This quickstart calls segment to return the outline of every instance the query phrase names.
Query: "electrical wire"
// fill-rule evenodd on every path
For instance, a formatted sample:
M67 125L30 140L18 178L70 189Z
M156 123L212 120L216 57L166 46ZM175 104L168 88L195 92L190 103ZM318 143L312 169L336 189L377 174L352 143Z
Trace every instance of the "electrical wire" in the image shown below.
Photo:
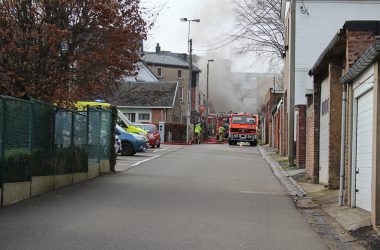
M234 36L229 37L234 39L230 41L217 47L208 49L194 49L195 51L204 52L216 50L224 47L234 42L239 39L243 35L247 32L247 27L243 27L239 30L246 30L243 33L234 37ZM253 24L250 26L257 24L258 24L259 21L261 21L261 19L271 11L270 7L264 14L262 14L260 19L258 20ZM227 38L226 40L228 40Z

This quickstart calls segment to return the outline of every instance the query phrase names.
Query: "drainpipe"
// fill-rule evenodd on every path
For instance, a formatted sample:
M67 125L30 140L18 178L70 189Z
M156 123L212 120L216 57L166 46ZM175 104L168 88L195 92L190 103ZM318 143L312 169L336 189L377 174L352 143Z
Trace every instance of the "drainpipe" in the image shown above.
M339 198L339 206L343 206L343 200L344 180L345 160L345 146L346 126L346 113L347 93L347 84L344 84L343 88L342 99L342 111L341 132L341 145L340 174Z

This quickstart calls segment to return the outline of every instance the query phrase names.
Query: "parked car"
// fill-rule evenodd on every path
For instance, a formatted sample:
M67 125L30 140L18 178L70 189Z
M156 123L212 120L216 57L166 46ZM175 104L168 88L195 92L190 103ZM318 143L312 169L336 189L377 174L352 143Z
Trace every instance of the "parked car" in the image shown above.
M118 135L115 135L115 142L114 146L116 154L119 155L117 154L121 154L122 150L122 146L121 141Z
M136 154L136 152L143 152L148 146L146 141L144 137L141 135L133 133L126 132L123 128L118 125L116 125L115 132L116 130L116 135L120 138L121 142L121 155L126 156L130 156Z
M147 131L148 135L149 147L150 145L153 149L155 147L159 148L160 146L160 134L156 125L154 124L134 124L134 126L137 126Z

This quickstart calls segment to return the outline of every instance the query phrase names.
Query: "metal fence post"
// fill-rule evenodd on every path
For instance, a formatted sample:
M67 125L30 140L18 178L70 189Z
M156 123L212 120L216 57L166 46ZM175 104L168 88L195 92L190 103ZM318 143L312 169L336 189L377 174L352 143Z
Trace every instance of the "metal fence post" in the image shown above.
M1 134L0 153L0 175L1 195L0 203L1 207L3 205L4 189L3 183L4 181L4 164L5 146L4 147L5 141L5 120L4 118L6 110L5 101L3 97L1 95L0 97L1 105L2 113L1 111L0 124Z

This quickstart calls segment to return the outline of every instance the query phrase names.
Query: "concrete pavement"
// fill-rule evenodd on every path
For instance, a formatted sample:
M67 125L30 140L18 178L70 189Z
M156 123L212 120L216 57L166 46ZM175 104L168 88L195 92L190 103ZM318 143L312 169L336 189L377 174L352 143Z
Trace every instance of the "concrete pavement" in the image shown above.
M0 209L0 249L327 249L326 245L294 206L286 191L280 184L258 152L257 148L222 145L194 145L171 151L151 160L141 163L128 171L95 179L91 181L57 190L9 207Z
M328 244L330 248L334 249L338 248L343 249L364 249L360 241L351 236L352 232L359 228L371 225L370 216L368 212L355 208L350 208L346 206L339 206L338 201L338 190L329 190L321 184L316 184L308 182L308 180L304 178L305 174L305 169L300 169L293 167L288 167L286 163L280 161L284 158L279 156L276 150L272 149L267 145L259 146L259 149L266 160L271 166L276 175L287 189L289 194L295 196L295 203L297 208L300 208L306 219ZM292 178L295 177L297 181Z

